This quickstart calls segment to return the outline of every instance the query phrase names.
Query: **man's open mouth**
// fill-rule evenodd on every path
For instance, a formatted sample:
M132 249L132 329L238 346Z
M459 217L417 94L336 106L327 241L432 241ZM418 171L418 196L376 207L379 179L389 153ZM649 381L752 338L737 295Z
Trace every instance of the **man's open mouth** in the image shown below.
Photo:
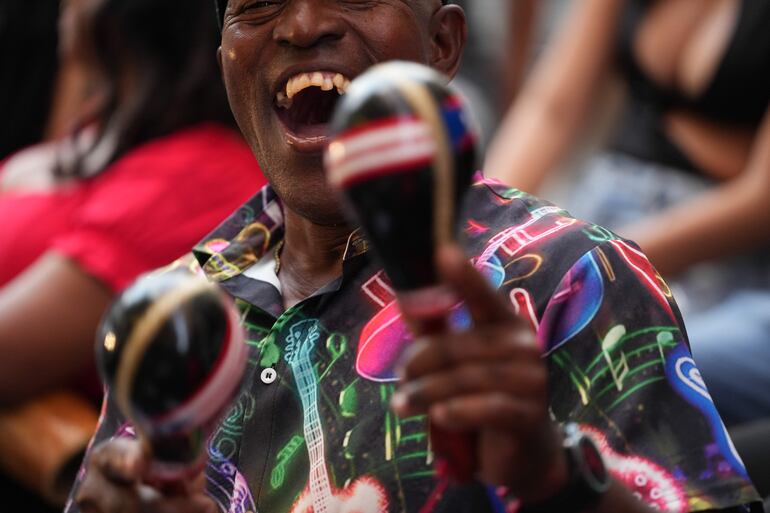
M284 89L276 94L275 101L277 116L286 129L287 142L300 151L307 152L321 151L327 142L328 128L336 104L340 96L346 93L351 80L340 73L325 71L298 73L287 80Z

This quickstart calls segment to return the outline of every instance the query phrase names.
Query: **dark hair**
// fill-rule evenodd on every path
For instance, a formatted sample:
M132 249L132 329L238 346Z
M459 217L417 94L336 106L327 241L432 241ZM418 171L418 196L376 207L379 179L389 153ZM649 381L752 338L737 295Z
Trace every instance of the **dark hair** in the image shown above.
M219 122L235 127L216 59L220 36L215 22L210 15L210 0L105 0L95 12L86 36L92 46L97 66L106 79L105 99L95 119L82 120L81 127L95 121L100 133L91 149L99 143L109 125L118 132L109 163L114 162L132 148L147 141L202 122ZM132 101L129 106L120 98L120 88L125 87L126 76L132 77ZM78 176L82 175L83 154L73 169L61 172Z
M0 124L0 159L23 147L39 142L43 139L47 121L50 113L57 69L57 23L59 11L59 0L1 0L0 5L0 62L2 66L0 85L0 110L2 117Z

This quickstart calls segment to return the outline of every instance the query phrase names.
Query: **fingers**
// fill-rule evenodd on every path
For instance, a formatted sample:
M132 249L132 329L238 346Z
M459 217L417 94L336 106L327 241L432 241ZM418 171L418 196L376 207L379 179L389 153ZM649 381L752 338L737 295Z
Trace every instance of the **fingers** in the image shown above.
M455 245L447 245L440 248L437 253L438 270L444 281L454 289L465 302L474 320L477 325L502 321L521 322L511 310L505 300L494 291L485 278L472 266L463 252Z
M146 466L146 460L142 446L139 441L130 439L116 439L96 447L89 457L86 478L82 483L75 500L83 513L118 513L139 511L140 501L136 493L135 486L140 480Z
M125 439L116 439L101 445L94 450L89 461L89 468L97 471L109 480L117 484L128 485L140 481L146 470L148 464L148 460L145 448L141 442L137 440L124 438Z
M535 336L530 329L522 324L517 326L489 327L481 327L470 331L444 334L420 339L411 344L404 353L397 373L402 379L411 380L438 371L469 363L485 361L496 362L512 360L540 363L541 355Z
M159 498L144 505L144 511L154 513L220 513L214 501L209 497L202 494L189 497L182 496L172 497L165 497Z
M183 495L165 496L153 488L140 484L118 486L107 480L100 474L89 475L83 484L76 498L81 513L220 513L213 499L201 492L191 495Z
M75 501L82 513L132 513L141 511L139 497L133 484L118 484L108 479L100 472L91 467L85 479L80 486Z
M83 513L180 513L218 513L214 501L204 494L205 477L202 473L170 495L143 483L149 463L148 455L141 441L130 439L115 439L96 447L89 457L86 475L74 499Z
M402 417L427 413L432 406L455 398L485 393L501 393L531 400L546 401L547 372L544 366L525 363L502 361L504 362L469 364L436 373L405 383L396 394L393 399L395 411Z
M458 430L488 428L510 429L523 427L528 419L537 417L541 422L546 416L548 372L542 360L534 334L524 325L517 327L482 327L469 331L428 337L415 342L406 353L400 372L403 381L393 398L392 407L402 417L429 413L432 418L437 415L452 429Z
M474 431L482 429L496 429L511 433L530 433L534 427L542 425L542 420L544 416L544 406L540 402L523 399L502 393L484 393L458 397L433 405L429 410L429 417L436 426L449 431Z

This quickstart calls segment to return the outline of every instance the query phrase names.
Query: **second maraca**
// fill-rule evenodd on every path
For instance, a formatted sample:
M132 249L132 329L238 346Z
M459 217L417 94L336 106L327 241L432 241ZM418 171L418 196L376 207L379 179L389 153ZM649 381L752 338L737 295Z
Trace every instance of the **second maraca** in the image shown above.
M206 460L206 444L210 431L225 411L238 390L246 365L248 352L238 320L237 311L229 298L213 284L181 268L171 272L144 277L124 291L108 311L101 324L97 341L97 360L104 380L122 413L132 421L140 438L144 441L152 456L148 479L162 485L180 482L200 471Z
M435 248L456 239L459 206L475 172L477 136L462 98L446 84L447 79L429 68L414 63L392 62L376 66L355 80L336 108L331 127L334 139L328 148L326 158L327 177L331 184L341 191L356 223L362 226L376 254L396 289L400 308L412 331L418 336L447 330L446 313L459 301L450 289L440 284L435 265ZM471 436L451 434L432 429L431 437L434 450L450 475L460 481L469 481L475 470L475 449Z

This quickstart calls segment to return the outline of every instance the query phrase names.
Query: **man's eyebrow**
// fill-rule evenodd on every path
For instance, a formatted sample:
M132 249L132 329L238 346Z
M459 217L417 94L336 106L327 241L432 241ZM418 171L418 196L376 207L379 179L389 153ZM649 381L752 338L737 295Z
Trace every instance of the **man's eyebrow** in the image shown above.
M218 18L219 23L221 28L223 24L224 20L224 16L227 8L230 2L238 2L239 0L219 0L215 0L215 7ZM441 0L441 5L448 5L450 2L450 0Z

